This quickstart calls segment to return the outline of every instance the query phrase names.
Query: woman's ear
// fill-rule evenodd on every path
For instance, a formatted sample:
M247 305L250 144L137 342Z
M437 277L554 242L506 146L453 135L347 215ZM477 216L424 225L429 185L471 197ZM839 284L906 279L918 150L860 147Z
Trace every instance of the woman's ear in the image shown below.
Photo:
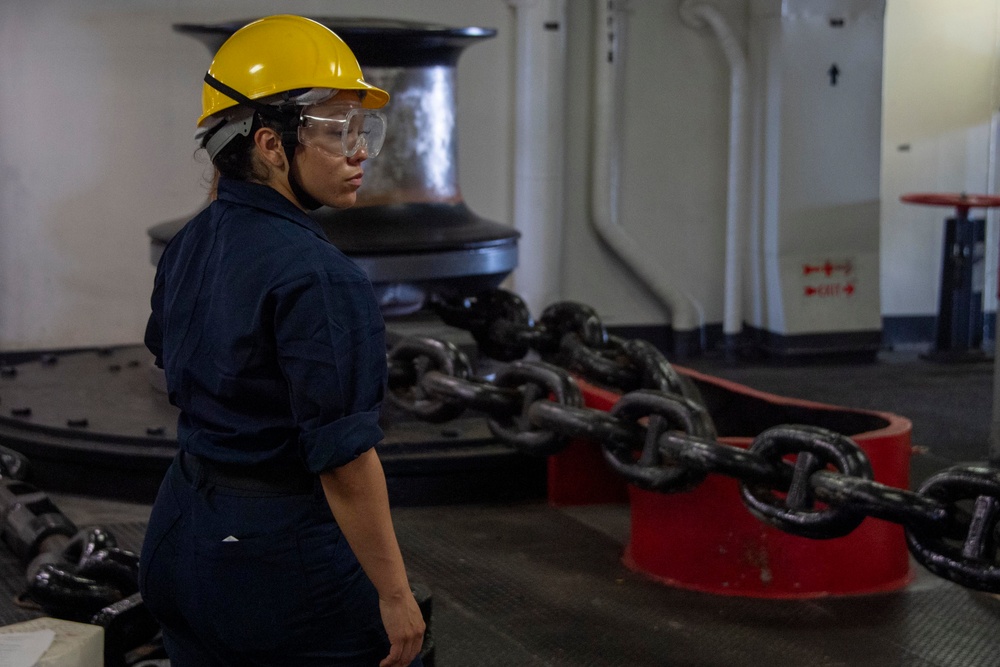
M282 171L286 168L287 161L285 151L279 134L273 129L266 127L262 127L257 130L254 135L254 144L261 159L270 167Z

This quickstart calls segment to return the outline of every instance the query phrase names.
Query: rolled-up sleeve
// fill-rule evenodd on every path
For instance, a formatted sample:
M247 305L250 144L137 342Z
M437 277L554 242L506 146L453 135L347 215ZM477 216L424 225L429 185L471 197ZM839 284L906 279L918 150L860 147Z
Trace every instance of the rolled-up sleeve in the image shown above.
M299 430L300 454L311 472L318 473L349 463L384 438L379 423L379 409L384 396L387 372L384 324L370 284L361 277L316 273L285 284L272 291L277 360L288 385L292 412Z

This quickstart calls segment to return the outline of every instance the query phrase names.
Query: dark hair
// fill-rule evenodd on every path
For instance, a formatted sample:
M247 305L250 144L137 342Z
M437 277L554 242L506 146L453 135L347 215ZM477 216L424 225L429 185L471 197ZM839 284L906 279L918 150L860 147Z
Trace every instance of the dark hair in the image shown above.
M245 136L237 134L221 149L212 161L221 176L235 180L260 182L266 180L269 175L269 169L253 157L254 137L258 129L265 127L275 130L280 136L285 123L276 119L262 118L260 114L255 113L249 133ZM223 123L207 133L202 140L202 147L206 146L209 140L224 124Z

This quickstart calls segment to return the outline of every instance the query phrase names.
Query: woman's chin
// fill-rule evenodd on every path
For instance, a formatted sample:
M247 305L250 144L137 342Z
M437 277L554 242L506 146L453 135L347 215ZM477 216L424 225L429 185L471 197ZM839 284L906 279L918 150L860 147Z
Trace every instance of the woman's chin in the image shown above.
M320 200L325 205L337 209L344 209L352 207L356 203L357 197L355 192L351 192L334 196Z

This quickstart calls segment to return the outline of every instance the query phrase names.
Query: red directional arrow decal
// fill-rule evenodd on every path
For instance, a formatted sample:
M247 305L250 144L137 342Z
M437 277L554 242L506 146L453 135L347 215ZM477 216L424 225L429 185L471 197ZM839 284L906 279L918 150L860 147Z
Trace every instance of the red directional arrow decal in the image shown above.
M838 284L840 283L833 283L831 284L823 284L816 286L804 286L804 293L806 297L818 296L821 297L829 297L844 296L851 297L856 290L854 283Z
M823 264L815 266L808 264L803 264L803 275L810 275L813 273L822 273L829 277L836 272L842 272L848 276L853 270L853 264L849 261L839 264L835 264L830 260L826 260Z

